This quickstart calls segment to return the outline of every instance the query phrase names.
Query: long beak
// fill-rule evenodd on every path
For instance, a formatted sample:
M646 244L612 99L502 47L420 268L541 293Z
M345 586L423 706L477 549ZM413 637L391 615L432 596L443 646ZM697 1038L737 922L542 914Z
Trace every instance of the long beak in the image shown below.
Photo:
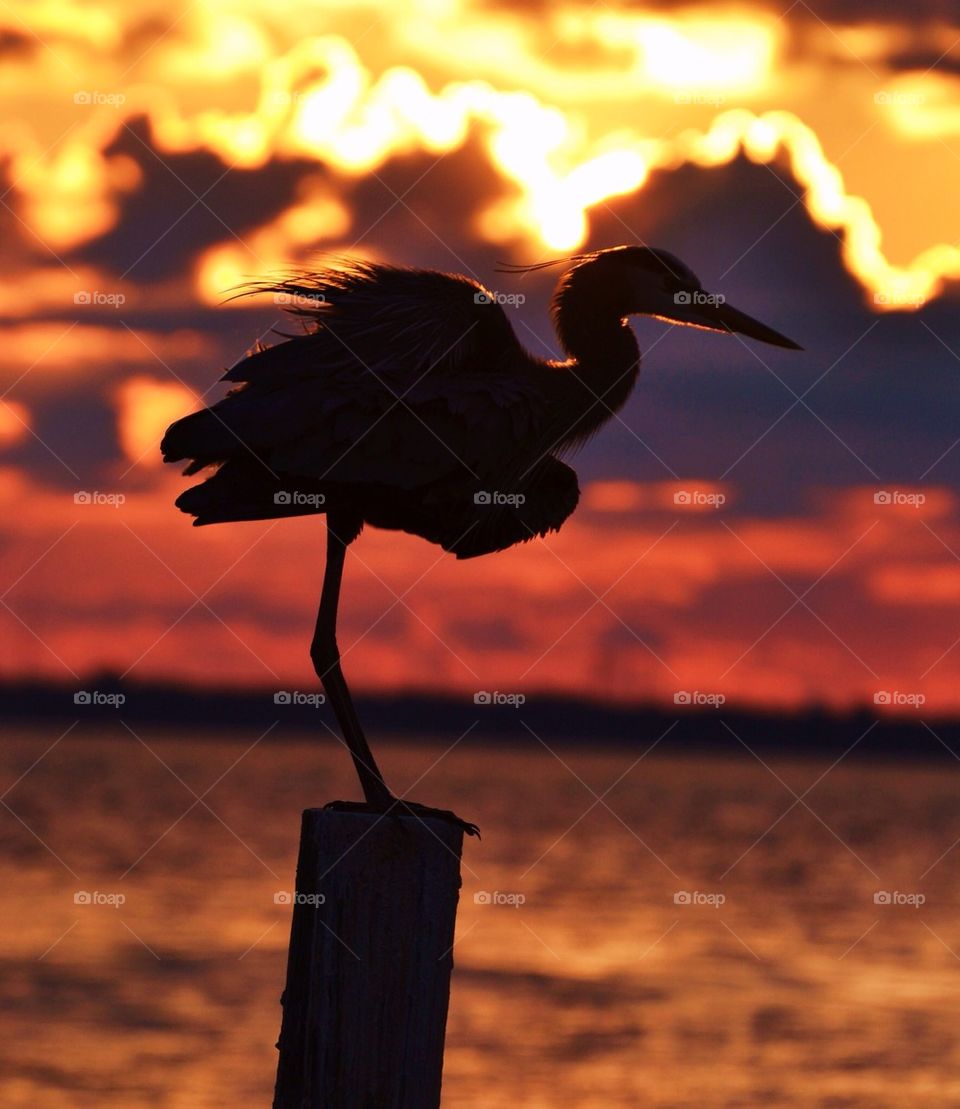
M718 319L724 329L734 332L738 332L754 339L789 349L804 350L800 345L776 331L730 305L725 303L715 306Z
M740 333L751 338L788 349L803 350L801 346L785 336L725 302L718 303L704 293L705 302L696 302L680 307L666 318L674 322L721 332L731 332Z

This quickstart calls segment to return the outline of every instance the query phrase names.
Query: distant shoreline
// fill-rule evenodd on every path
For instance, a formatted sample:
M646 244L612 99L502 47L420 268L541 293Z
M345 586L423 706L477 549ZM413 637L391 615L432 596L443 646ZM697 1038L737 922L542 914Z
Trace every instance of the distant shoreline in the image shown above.
M530 696L522 706L474 703L471 697L427 692L358 695L358 710L367 727L381 741L391 735L450 742L466 732L465 744L492 738L509 745L596 743L611 748L645 749L670 729L661 746L668 751L794 752L840 756L852 746L860 756L943 760L960 767L960 720L874 714L872 707L841 714L813 708L792 715L733 705L711 707L653 704L610 704L544 694ZM328 735L321 720L336 732L334 717L327 706L290 701L277 703L274 689L194 688L156 683L132 683L105 674L88 680L80 689L89 699L77 701L78 685L33 682L0 683L0 720L5 724L58 721L97 725L120 720L139 725L163 725L174 735L195 736L213 729L222 735L277 724L278 736L319 730Z

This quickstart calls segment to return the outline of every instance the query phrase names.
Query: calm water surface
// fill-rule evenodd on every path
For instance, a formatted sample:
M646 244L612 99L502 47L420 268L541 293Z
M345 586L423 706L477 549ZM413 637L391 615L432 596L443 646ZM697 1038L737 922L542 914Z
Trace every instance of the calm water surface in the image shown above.
M824 775L833 760L695 758L670 756L668 739L639 763L648 736L630 750L530 747L384 745L385 772L399 791L418 781L416 799L454 808L481 825L485 838L466 844L444 1087L444 1106L960 1106L960 814L957 762L900 767L846 760ZM345 755L333 746L295 738L178 740L152 730L135 738L118 726L92 734L7 730L3 747L3 873L0 1105L14 1107L267 1106L271 1097L290 911L274 894L292 887L300 809L355 792Z

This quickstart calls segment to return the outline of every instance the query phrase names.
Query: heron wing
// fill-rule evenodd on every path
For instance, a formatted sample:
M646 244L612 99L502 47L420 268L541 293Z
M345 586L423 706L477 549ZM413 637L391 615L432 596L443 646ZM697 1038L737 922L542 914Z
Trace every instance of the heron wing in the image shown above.
M395 394L381 387L358 388L354 381L338 378L293 380L285 389L266 389L252 384L235 391L212 406L180 420L169 428L161 447L167 461L191 459L187 473L243 455L253 455L270 472L342 482L373 482L410 488L463 471L479 480L490 480L503 471L505 460L538 441L545 414L541 394L533 383L491 373L450 379L425 379L405 394Z
M166 460L192 459L186 473L232 458L245 451L257 457L269 471L346 482L385 482L411 488L460 467L479 478L495 472L506 454L535 437L543 418L543 398L533 376L523 373L531 364L495 298L478 284L460 276L357 263L266 286L308 324L307 333L250 354L227 372L224 379L241 384L221 401L170 426L161 446Z
M495 367L506 358L524 354L495 294L465 276L346 260L336 266L284 280L254 284L249 291L273 294L275 301L304 323L308 333L302 337L297 360L291 360L276 346L255 352L227 371L224 380L278 387L291 379L324 377L343 371L364 381L372 377L396 392L403 392L428 374L456 374L464 368Z
M460 467L479 479L495 474L506 456L536 440L545 404L535 376L525 372L532 364L495 299L479 285L463 277L355 263L271 286L291 310L307 318L308 332L249 355L227 372L225 380L241 383L221 401L170 426L161 446L167 461L190 459L188 474L247 452L257 457L269 471L346 482L384 482L412 488Z

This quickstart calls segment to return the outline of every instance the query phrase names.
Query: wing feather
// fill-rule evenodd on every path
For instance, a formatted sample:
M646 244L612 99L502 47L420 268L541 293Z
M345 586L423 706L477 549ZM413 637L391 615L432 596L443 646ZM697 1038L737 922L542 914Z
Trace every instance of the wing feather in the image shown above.
M308 333L251 353L228 371L223 380L241 384L219 402L170 426L161 446L166 460L192 459L188 472L249 453L273 471L342 482L393 482L407 489L461 467L478 478L493 471L511 449L536 435L543 418L543 398L532 377L523 372L530 364L502 309L489 292L466 277L361 263L351 264L256 287L260 291L271 291L308 324Z

